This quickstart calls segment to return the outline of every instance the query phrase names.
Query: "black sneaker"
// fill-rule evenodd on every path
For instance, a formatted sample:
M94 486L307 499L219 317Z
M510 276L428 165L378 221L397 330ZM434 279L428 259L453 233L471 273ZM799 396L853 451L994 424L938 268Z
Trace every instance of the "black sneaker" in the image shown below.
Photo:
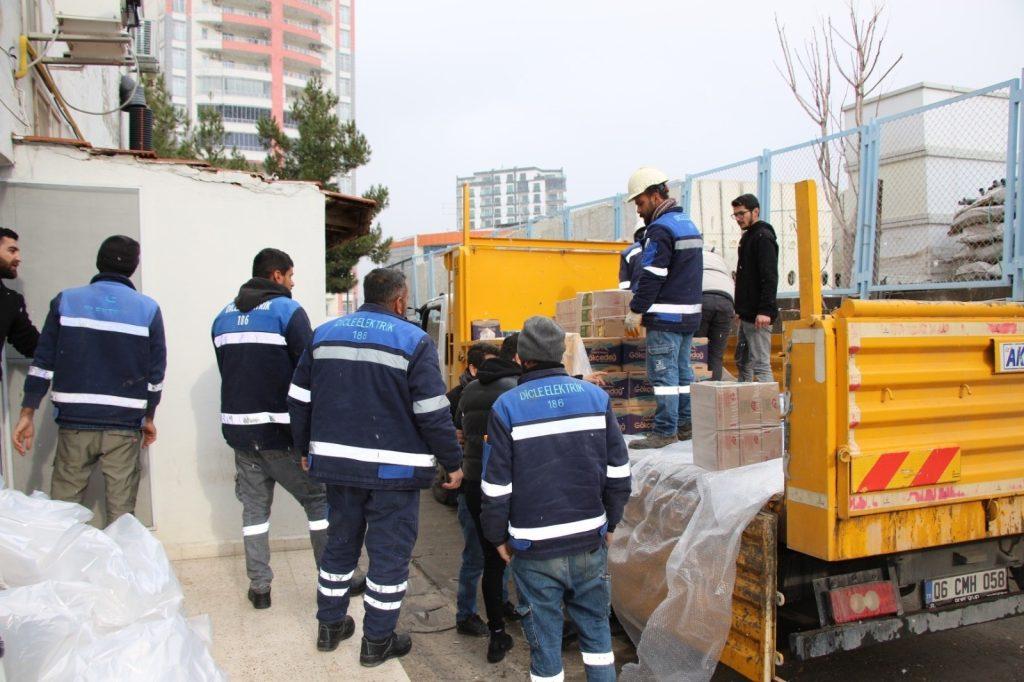
M251 588L248 590L247 597L255 609L261 609L259 610L270 608L271 604L271 594L269 589L265 592L257 592Z
M471 616L456 623L456 629L459 634L476 637L483 637L488 635L488 628L478 614L472 614Z
M335 623L330 623L318 622L317 650L327 652L335 650L339 646L340 642L351 637L354 632L355 624L352 617L346 615L342 621Z
M490 637L487 654L487 658L488 662L493 664L498 663L504 659L507 651L513 648L514 641L510 635L503 631L490 633Z
M517 610L515 605L510 601L506 601L503 606L503 613L505 621L516 622L520 621L522 617Z
M366 575L362 570L357 568L355 571L350 583L349 592L350 596L357 596L363 594L366 589Z
M375 642L367 639L364 635L361 643L360 664L365 667L374 667L384 663L387 659L400 657L406 655L412 648L411 637L407 634L392 633L390 637L380 642Z
M692 424L682 424L678 426L677 433L677 437L679 441L684 441L692 439Z

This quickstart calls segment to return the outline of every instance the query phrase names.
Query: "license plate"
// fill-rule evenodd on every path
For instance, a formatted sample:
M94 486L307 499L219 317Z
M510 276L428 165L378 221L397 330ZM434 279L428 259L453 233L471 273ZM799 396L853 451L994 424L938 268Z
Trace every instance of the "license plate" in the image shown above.
M933 606L970 601L989 595L1008 591L1008 581L1007 568L998 568L967 574L924 581L925 606Z

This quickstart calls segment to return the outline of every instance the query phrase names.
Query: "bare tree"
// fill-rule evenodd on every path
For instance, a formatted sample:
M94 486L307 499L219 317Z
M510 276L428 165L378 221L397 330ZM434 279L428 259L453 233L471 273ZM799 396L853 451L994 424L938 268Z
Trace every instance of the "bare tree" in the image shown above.
M850 34L846 36L829 17L812 29L801 50L791 48L783 23L775 16L777 33L784 60L784 66L776 66L800 106L818 129L821 140L815 147L816 160L821 176L822 190L840 234L834 241L822 262L823 268L836 248L841 252L838 271L849 285L856 230L858 188L854 172L860 148L860 133L827 141L828 136L843 129L842 115L848 101L852 100L855 125L859 128L864 122L865 103L902 59L902 54L883 67L882 52L887 30L882 21L885 5L880 1L864 18L852 0L847 4ZM833 88L834 73L844 86L836 103ZM847 195L841 188L850 188Z

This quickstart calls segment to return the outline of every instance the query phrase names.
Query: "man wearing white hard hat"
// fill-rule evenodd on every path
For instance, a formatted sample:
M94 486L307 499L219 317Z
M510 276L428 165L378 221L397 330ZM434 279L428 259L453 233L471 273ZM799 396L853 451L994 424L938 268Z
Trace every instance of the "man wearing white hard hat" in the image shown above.
M700 323L702 294L702 236L696 226L669 195L667 174L657 169L644 166L633 173L628 182L628 200L635 203L637 212L646 225L642 251L639 255L641 268L626 320L627 333L637 334L641 325L646 328L648 378L653 387L657 404L653 433L629 444L632 449L660 448L679 440L692 438L689 388L693 375L689 360L692 338Z

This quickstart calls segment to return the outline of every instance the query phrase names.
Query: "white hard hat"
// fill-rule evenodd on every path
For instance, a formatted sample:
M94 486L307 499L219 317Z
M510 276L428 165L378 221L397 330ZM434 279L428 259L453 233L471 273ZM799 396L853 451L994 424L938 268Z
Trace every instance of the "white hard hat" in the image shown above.
M627 197L627 201L633 201L648 188L668 182L669 178L664 172L652 167L641 167L631 175L628 182Z

